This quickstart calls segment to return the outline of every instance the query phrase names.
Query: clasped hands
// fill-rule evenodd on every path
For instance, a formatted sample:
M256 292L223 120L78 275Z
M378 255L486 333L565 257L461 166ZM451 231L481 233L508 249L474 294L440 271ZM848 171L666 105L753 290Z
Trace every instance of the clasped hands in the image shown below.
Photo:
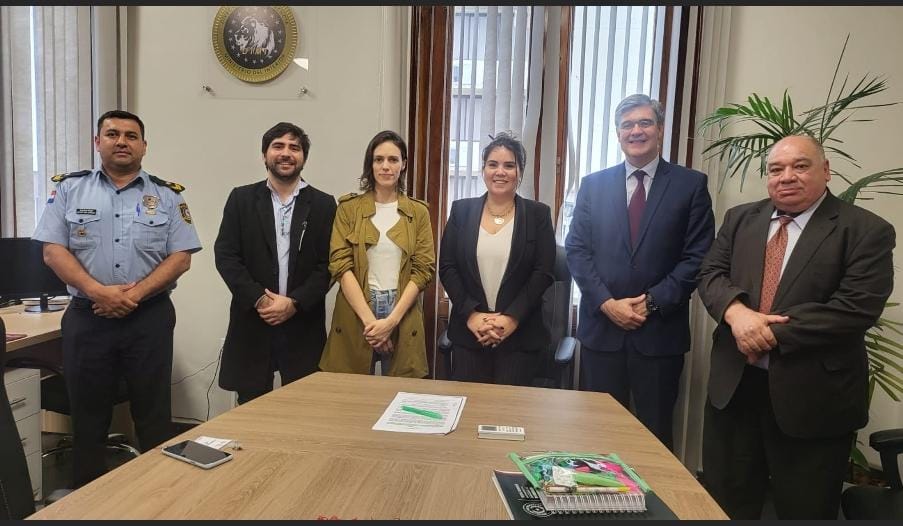
M394 345L391 338L392 333L399 322L391 313L389 316L383 319L373 319L364 323L364 328L363 335L368 344L378 353L383 354L388 354L394 351Z
M736 299L729 305L724 314L724 320L730 327L738 348L745 356L748 364L754 363L776 346L778 342L769 325L786 323L791 319L787 316L761 313L751 309Z
M491 313L473 312L469 317L467 321L467 327L474 335L479 343L485 347L495 347L500 343L511 335L516 329L518 325L518 321L512 317L501 313Z
M135 289L136 281L131 283L118 285L99 285L88 295L94 302L92 305L93 312L98 316L106 318L122 318L130 314L138 305L141 298Z
M280 295L269 290L265 289L264 297L257 303L256 310L263 321L272 326L279 325L295 315L297 311L293 300L289 297Z
M645 304L646 294L639 295L641 296L618 299L611 298L602 303L600 310L614 323L620 328L628 331L637 329L645 323L647 315L646 302Z

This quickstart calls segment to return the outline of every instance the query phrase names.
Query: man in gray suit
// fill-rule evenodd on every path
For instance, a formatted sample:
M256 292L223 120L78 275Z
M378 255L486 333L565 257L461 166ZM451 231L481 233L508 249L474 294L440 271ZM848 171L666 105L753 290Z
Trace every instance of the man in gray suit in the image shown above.
M767 187L770 198L730 209L701 269L699 294L711 316L720 323L714 334L704 431L703 462L708 490L732 519L755 519L760 517L766 488L771 484L778 518L836 519L843 480L854 433L868 421L867 392L867 357L863 334L877 321L893 288L892 250L895 245L894 227L870 212L837 199L826 189L831 173L822 146L809 136L790 136L774 144L767 157Z

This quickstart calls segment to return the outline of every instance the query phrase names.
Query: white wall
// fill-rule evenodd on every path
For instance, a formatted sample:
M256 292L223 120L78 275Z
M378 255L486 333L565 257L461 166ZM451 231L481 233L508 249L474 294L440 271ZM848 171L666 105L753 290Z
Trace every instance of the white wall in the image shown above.
M889 89L870 102L903 101L903 61L899 58L903 45L903 7L763 7L735 6L730 9L730 35L725 102L743 102L754 92L778 102L785 89L789 89L796 111L824 104L835 65L848 32L851 36L840 72L849 74L850 82L856 82L867 72L886 76ZM862 110L859 117L877 119L871 123L846 123L838 136L846 142L840 147L860 160L861 170L838 159L830 159L833 167L855 178L882 170L903 166L903 150L899 144L903 133L903 105L873 110ZM872 404L870 423L859 436L871 461L877 464L877 455L867 447L867 434L872 431L892 427L903 427L903 404L895 403L879 390ZM732 206L767 196L763 181L755 175L748 179L741 194L737 180L729 182L722 193L716 195L716 220L719 227L726 210ZM896 226L899 235L903 230L903 196L881 196L872 201L856 201L862 206L884 217ZM836 178L828 185L835 194L844 190L847 184ZM894 308L885 313L892 319L903 322L903 308ZM891 297L891 301L903 300L903 291L898 288Z
M302 175L310 184L336 196L356 190L366 146L373 134L388 127L404 134L407 82L404 76L408 52L408 7L337 7L297 6L293 8L301 37L296 56L310 59L310 74L291 69L272 82L253 86L230 77L215 59L210 35L217 7L190 6L182 7L129 7L129 109L136 112L146 123L148 148L143 168L157 176L186 185L184 193L204 248L193 257L191 270L181 278L173 297L177 313L173 382L216 360L227 324L230 295L214 266L213 245L230 189L265 178L260 149L262 133L281 120L298 123L312 139L309 160ZM206 419L207 391L217 367L213 366L173 388L173 416ZM211 417L231 406L231 395L214 386L211 392ZM293 79L300 79L312 91L299 98ZM212 86L215 96L201 90L202 85ZM332 289L327 316L332 311Z

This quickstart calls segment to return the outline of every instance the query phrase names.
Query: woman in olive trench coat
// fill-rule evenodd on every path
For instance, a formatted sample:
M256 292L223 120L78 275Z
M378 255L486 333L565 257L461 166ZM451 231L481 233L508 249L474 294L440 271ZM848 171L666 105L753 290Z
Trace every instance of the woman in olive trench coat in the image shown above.
M367 148L361 180L361 194L353 193L340 197L331 237L329 270L333 280L340 283L340 291L336 298L331 327L319 367L325 371L365 374L372 372L374 363L382 358L390 357L388 370L381 371L384 375L422 378L428 375L422 306L419 294L433 278L435 273L435 253L427 203L407 197L403 192L407 158L406 144L396 132L384 131L375 136ZM387 317L377 320L370 297L368 250L379 242L380 232L372 221L377 211L377 203L390 205L397 201L398 220L387 230L387 237L401 250L396 299Z

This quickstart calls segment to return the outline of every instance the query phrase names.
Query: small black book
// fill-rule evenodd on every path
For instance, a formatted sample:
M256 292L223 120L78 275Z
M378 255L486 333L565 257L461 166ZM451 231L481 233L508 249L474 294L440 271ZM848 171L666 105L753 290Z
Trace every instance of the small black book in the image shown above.
M538 491L527 480L521 472L510 472L494 470L493 475L493 480L511 519L518 520L559 519L572 520L576 519L597 520L677 520L678 518L659 497L650 491L645 493L646 511L642 512L591 512L569 513L554 513L546 509L540 500Z

